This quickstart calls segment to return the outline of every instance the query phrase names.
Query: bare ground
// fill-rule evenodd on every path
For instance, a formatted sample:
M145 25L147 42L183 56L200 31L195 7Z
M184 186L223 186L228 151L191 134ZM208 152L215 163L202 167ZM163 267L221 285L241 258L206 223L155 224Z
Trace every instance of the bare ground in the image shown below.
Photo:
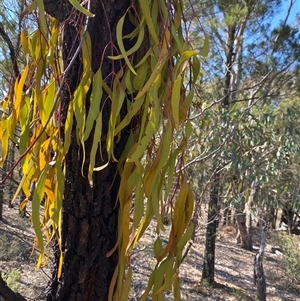
M253 283L253 265L255 253L259 247L259 236L254 236L254 252L245 251L235 244L235 231L234 227L229 226L222 229L218 232L216 248L216 262L215 271L216 285L212 287L200 286L204 247L204 233L205 225L203 224L198 231L196 241L191 248L181 267L180 275L181 283L181 298L186 301L207 300L221 301L240 300L256 300L256 292ZM5 276L10 275L10 280L16 289L29 300L45 300L45 288L50 277L50 271L51 259L48 266L39 269L35 268L38 252L33 248L34 236L28 220L19 217L17 208L10 209L4 204L4 219L0 223L0 273ZM267 301L300 301L300 286L295 284L286 276L282 256L273 253L271 247L276 241L276 232L269 234L264 260L264 267L267 283ZM132 253L131 262L133 270L133 282L129 300L138 300L146 286L146 281L155 263L151 243L155 238L155 232L151 228L140 241L137 247ZM173 300L172 292L165 292L166 300ZM150 295L148 300L152 299Z

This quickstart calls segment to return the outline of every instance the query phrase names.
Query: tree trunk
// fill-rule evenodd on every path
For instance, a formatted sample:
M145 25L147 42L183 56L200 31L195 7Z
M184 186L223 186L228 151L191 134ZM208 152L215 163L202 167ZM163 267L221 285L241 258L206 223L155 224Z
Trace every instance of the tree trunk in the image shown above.
M116 164L112 163L105 169L94 176L94 188L91 188L87 179L82 177L78 157L79 148L76 141L72 144L72 150L67 157L67 168L65 194L65 198L63 202L63 219L62 232L64 251L64 264L62 277L58 280L56 276L57 270L53 272L53 280L47 300L56 301L63 300L86 301L107 300L110 282L117 263L117 251L109 257L105 256L114 246L117 240L118 212L118 207L116 203L119 184L119 176L114 180L116 172ZM58 265L59 253L56 249L56 262Z
M215 248L216 234L218 222L218 206L219 190L220 180L218 170L216 170L212 180L211 187L209 204L208 211L208 222L206 230L206 240L205 247L203 268L202 275L202 283L213 284L214 282L215 256Z
M59 261L59 251L57 245L55 251L55 265L51 282L49 283L47 301L61 301L65 300L80 301L106 301L108 297L109 286L118 261L118 250L107 258L107 253L112 250L116 243L118 234L118 208L117 197L120 180L117 170L117 164L110 162L109 166L93 175L93 187L90 187L87 177L82 176L81 169L83 155L81 147L77 145L75 128L73 128L71 145L66 158L66 176L64 196L62 207L62 242L64 257L64 263L61 278L57 280L57 269ZM120 62L113 62L107 59L107 55L115 54L113 47L116 43L116 26L118 21L124 14L131 4L130 0L118 0L106 2L91 0L91 10L96 16L89 20L88 29L92 43L92 68L95 73L101 64L103 78L110 87L114 76L120 68ZM78 12L64 25L64 47L63 51L65 68L69 63L79 43L78 31L83 28L77 28L79 22L72 22L76 17L78 21L81 17ZM62 123L64 124L66 113L70 99L80 80L81 60L77 57L67 77L62 103ZM104 165L108 159L105 140L110 114L110 101L104 101L108 95L104 95L101 104L103 117L101 146L102 154L102 159L96 157L96 166ZM119 158L123 150L128 137L124 131L115 149L115 157ZM60 13L51 6L52 11L46 4L46 10L62 22L67 17L64 12L72 10L65 9ZM93 142L89 138L85 145L86 155L90 150ZM127 19L124 25L124 34L132 30ZM83 169L83 174L87 175L89 161L87 157ZM68 7L68 3L64 1L59 7ZM58 5L60 1L52 1L54 5ZM89 103L87 98L87 108Z
M241 247L247 250L251 251L253 250L252 233L252 220L251 211L254 203L254 199L257 187L257 180L254 180L251 186L251 190L249 198L246 204L245 205L245 213L239 210L236 211L236 217L238 229L237 243L241 242Z
M242 248L247 249L247 236L246 221L246 217L245 212L244 214L242 210L235 209L235 215L237 227L237 232L236 243L241 245Z
M266 283L263 266L263 257L266 241L266 234L267 228L266 226L262 227L262 220L261 223L261 241L260 248L258 252L255 257L254 264L254 285L256 285L257 291L257 299L260 301L266 301Z
M288 228L289 233L291 233L293 228L294 213L292 209L290 204L288 203L283 207L282 212L280 223L280 228L282 225L282 223L286 224Z
M246 236L247 243L245 247L247 250L252 251L253 249L252 232L252 218L251 211L253 204L253 197L252 199L250 195L250 197L247 203L246 204L246 228L247 238Z

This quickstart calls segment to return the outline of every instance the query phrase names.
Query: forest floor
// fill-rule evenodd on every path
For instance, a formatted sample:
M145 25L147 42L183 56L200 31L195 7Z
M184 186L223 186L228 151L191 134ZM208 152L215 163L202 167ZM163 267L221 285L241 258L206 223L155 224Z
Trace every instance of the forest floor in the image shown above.
M256 300L256 289L253 283L253 267L254 257L259 247L259 236L254 235L254 251L252 252L241 249L235 242L235 228L231 226L225 227L218 231L216 246L216 259L215 272L216 284L212 287L201 285L200 286L205 238L204 234L205 224L203 223L197 233L197 238L183 262L180 270L181 290L181 299L188 301L209 300L213 301L248 300ZM45 288L50 278L51 258L48 265L40 269L36 268L38 252L32 248L34 240L34 234L27 219L19 217L17 208L9 208L4 204L3 213L3 221L0 221L0 272L10 286L22 294L28 300L45 300ZM300 301L300 285L295 284L287 275L282 255L271 252L277 243L277 231L268 232L267 246L264 256L264 268L267 284L267 300L281 301ZM154 231L151 227L138 244L131 257L131 261L133 272L133 282L129 300L138 301L146 286L146 281L155 263L151 243L156 238ZM173 300L172 292L165 292L166 300ZM153 300L150 295L147 300Z

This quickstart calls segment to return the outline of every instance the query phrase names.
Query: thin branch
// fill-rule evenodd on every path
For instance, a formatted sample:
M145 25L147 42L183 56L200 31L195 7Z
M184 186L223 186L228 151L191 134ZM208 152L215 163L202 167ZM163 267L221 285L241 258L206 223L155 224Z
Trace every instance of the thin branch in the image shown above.
M16 79L18 77L20 73L17 63L17 59L14 46L6 31L5 31L3 23L0 20L0 35L7 45L9 49L11 62L12 62L13 66L14 74Z

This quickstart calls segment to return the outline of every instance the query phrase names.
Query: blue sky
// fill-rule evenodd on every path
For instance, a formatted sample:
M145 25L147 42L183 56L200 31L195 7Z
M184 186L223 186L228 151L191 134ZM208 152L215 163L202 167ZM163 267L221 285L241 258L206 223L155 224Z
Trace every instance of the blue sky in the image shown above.
M280 11L273 20L272 25L274 24L274 26L278 25L279 21L283 21L285 19L287 11L289 6L290 0L286 0L284 1L283 2L282 7ZM295 0L295 2L291 10L290 16L289 16L288 20L288 24L292 24L296 23L296 20L297 14L300 18L300 0Z

